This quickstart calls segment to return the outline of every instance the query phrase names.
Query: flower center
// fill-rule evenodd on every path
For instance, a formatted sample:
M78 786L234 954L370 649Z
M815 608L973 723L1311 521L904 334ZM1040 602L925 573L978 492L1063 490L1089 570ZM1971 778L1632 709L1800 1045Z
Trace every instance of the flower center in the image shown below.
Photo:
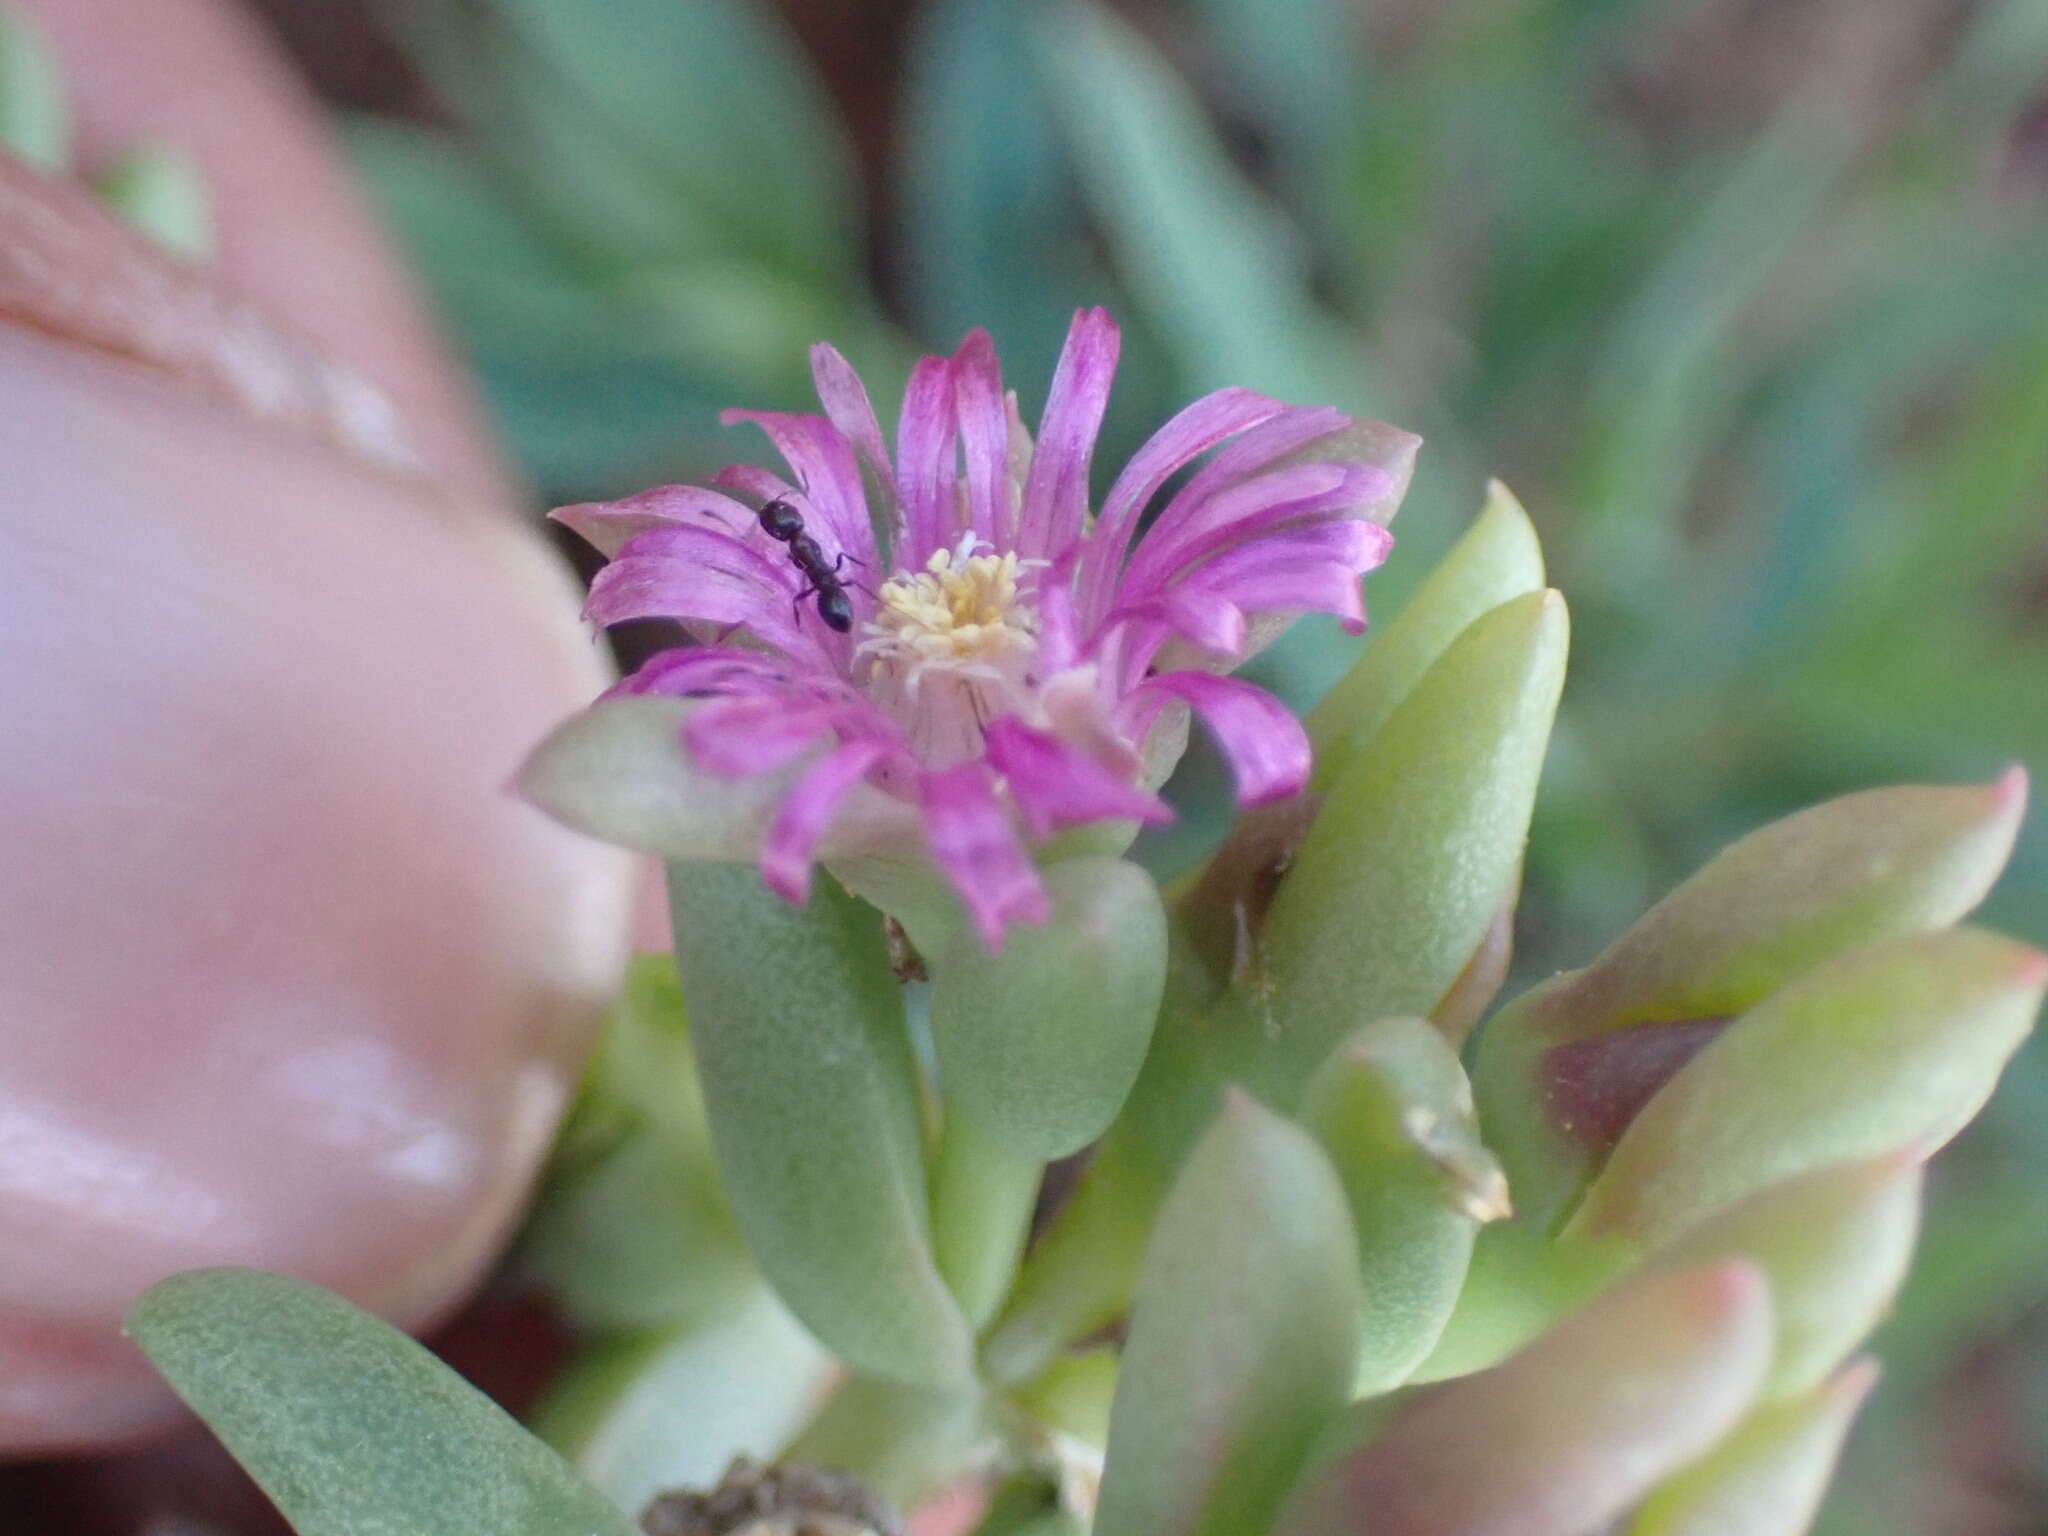
M1036 614L1020 595L1019 582L1026 565L1013 553L976 553L970 537L956 550L936 550L922 571L897 575L880 587L878 606L857 654L872 658L868 684L871 694L900 717L927 764L939 766L977 754L987 721L1011 709L1036 651Z
M1018 583L1022 565L1015 554L960 554L943 549L933 553L924 571L892 577L878 592L879 605L861 650L901 673L906 687L915 692L925 674L935 669L999 678L1011 663L1034 652L1036 616L1020 599Z

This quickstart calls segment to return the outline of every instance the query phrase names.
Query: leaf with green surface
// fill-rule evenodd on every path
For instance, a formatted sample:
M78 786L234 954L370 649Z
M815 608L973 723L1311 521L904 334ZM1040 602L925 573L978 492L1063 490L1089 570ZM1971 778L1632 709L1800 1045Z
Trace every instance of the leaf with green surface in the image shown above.
M1740 1263L1650 1271L1603 1296L1513 1358L1474 1375L1416 1390L1360 1417L1361 1447L1325 1461L1304 1479L1273 1528L1274 1536L1427 1536L1580 1536L1602 1528L1662 1477L1691 1462L1739 1420L1756 1398L1771 1356L1771 1309L1767 1287L1754 1269Z
M2011 774L1990 786L1902 786L1849 795L1772 823L1729 847L1660 902L1588 966L1527 993L1491 1022L1480 1041L1473 1076L1491 1147L1501 1156L1524 1212L1546 1222L1576 1190L1596 1161L1595 1149L1557 1125L1539 1081L1554 1048L1639 1024L1657 1027L1742 1013L1824 960L1858 944L1947 926L1976 906L2004 867L2025 803L2025 775ZM1631 1039L1617 1035L1615 1050L1633 1050Z
M1001 955L990 955L975 933L961 924L943 954L932 957L931 1027L949 1114L961 1114L981 1132L1041 1161L1071 1153L1102 1134L1122 1104L1144 1059L1165 984L1167 917L1150 875L1123 860L1087 857L1054 862L1042 874L1054 910L1047 924L1013 930Z
M942 1384L964 1377L970 1361L969 1331L933 1261L927 1224L918 1083L880 915L821 877L806 908L793 908L768 891L752 866L675 864L668 871L676 953L714 1142L734 1212L758 1263L794 1313L850 1365L884 1378Z
M640 1511L655 1495L677 1487L713 1487L736 1455L771 1462L800 1427L840 1367L759 1280L712 1317L667 1330L606 1339L584 1350L555 1382L533 1415L534 1430L574 1462L580 1472L624 1510Z
M1507 1182L1479 1139L1469 1086L1450 1043L1425 1019L1390 1019L1367 1026L1346 1040L1310 1081L1303 1120L1322 1142L1345 1189L1357 1237L1364 1306L1355 1395L1383 1392L1405 1380L1432 1347L1457 1301L1479 1225L1509 1215Z
M1544 587L1544 562L1535 530L1512 492L1495 480L1478 519L1403 606L1392 623L1372 635L1364 655L1308 715L1306 722L1316 751L1312 789L1326 792L1342 775L1449 646L1474 622L1501 604Z
M727 1307L758 1281L719 1183L673 960L664 954L636 958L550 1168L548 1181L523 1233L522 1258L579 1327L607 1331L672 1327Z
M492 1536L633 1536L631 1524L539 1441L420 1346L382 1322L313 1285L255 1271L216 1268L177 1275L146 1292L128 1317L128 1332L184 1400L204 1419L303 1536Z
M1095 1536L1228 1536L1263 1529L1325 1422L1346 1402L1355 1358L1361 1299L1345 1196L1326 1157L1306 1133L1240 1094L1233 1094L1181 1173L1150 1242L1114 1400Z
M1802 1395L1761 1406L1708 1455L1678 1473L1649 1498L1627 1526L1627 1536L1805 1536L1820 1505L1850 1426L1877 1379L1875 1365L1865 1360Z
M1226 1001L1225 1072L1283 1107L1294 1104L1309 1076L1349 1030L1366 1018L1430 1014L1463 973L1514 887L1549 732L1563 683L1568 629L1563 600L1541 591L1504 603L1467 628L1421 679L1376 735L1375 746L1333 785L1275 897L1255 947L1254 963Z
M2008 1058L2029 1033L2048 980L2048 955L1980 930L1958 929L1898 939L1842 954L1741 1017L1678 1072L1631 1121L1562 1237L1619 1238L1639 1243L1659 1243L1741 1196L1789 1176L1833 1162L1881 1156L1910 1146L1931 1151L1959 1131L1982 1108Z

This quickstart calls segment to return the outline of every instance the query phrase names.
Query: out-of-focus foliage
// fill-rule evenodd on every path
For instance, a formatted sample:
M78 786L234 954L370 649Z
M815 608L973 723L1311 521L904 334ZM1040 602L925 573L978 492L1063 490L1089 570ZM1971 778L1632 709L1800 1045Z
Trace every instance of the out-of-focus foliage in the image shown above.
M449 124L362 123L359 151L484 375L501 422L546 494L563 501L699 474L753 449L708 430L721 405L799 405L804 343L831 336L887 396L912 343L948 348L968 324L988 324L1006 357L1048 360L1073 305L1107 302L1126 323L1126 358L1100 463L1187 396L1229 381L1378 413L1429 438L1395 558L1370 589L1383 619L1450 543L1492 471L1518 486L1576 609L1575 659L1529 851L1519 956L1526 977L1578 962L1734 833L1812 799L1896 779L1986 780L2014 758L2048 769L2048 16L2040 0L1178 0L925 0L910 11L880 223L863 218L854 154L819 71L757 0L393 0L389 7ZM1889 1377L1857 1439L1826 1530L1962 1529L1942 1488L1961 1359L2048 1302L2048 1056L2035 1046L1935 1183L1924 1257L1883 1346ZM1305 707L1347 666L1357 643L1308 623L1259 661L1260 678ZM1142 853L1172 874L1221 832L1223 775L1194 756L1175 787L1188 815ZM2048 940L2048 826L2029 827L1988 922ZM2016 1474L2048 1467L2039 1324L2021 1365L2001 1365Z

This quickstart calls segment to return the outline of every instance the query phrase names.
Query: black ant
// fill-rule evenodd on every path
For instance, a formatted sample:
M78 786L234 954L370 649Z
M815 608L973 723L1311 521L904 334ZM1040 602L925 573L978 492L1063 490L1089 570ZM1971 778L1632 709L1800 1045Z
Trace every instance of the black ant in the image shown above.
M853 610L840 569L850 557L842 552L830 566L820 545L806 531L802 513L788 501L777 497L763 505L756 514L762 530L788 548L789 557L810 584L794 597L793 608L807 597L816 596L819 618L829 629L842 634L850 632L853 622Z

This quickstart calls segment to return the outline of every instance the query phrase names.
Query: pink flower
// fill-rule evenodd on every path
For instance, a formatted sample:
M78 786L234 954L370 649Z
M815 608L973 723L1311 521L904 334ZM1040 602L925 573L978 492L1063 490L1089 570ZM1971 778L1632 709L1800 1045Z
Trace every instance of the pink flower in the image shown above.
M1355 632L1365 625L1359 578L1385 559L1392 539L1383 526L1405 489L1417 439L1326 407L1292 407L1247 389L1222 389L1183 409L1135 453L1091 517L1090 462L1118 355L1119 332L1102 309L1075 316L1034 443L1002 385L991 338L977 329L950 358L924 357L909 377L892 459L863 384L839 352L819 344L811 358L824 416L732 410L723 419L759 424L789 465L792 478L737 465L713 477L717 489L674 485L554 514L612 557L593 583L586 614L601 625L656 616L682 620L701 644L658 653L614 691L702 699L683 727L683 747L699 768L733 780L796 770L759 846L763 879L791 902L807 897L812 865L836 819L882 795L913 815L932 863L948 878L992 949L1010 922L1044 921L1048 903L1025 843L1080 824L1169 820L1156 794L1191 712L1213 735L1248 807L1296 794L1306 781L1311 750L1299 722L1273 697L1226 673L1303 612L1330 612ZM824 591L800 569L805 551L768 533L756 511L777 499L800 512ZM1141 533L1140 520L1171 479L1212 450Z

